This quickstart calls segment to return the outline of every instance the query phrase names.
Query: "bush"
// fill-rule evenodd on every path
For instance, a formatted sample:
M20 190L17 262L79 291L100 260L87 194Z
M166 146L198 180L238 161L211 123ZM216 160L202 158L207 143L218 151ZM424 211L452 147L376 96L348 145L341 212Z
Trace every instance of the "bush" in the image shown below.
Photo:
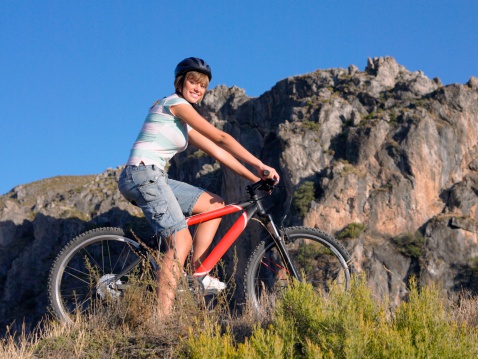
M390 313L387 300L379 303L368 288L364 279L359 277L352 286L350 291L346 292L333 288L331 293L318 295L309 284L296 284L287 290L277 305L272 322L267 328L256 326L251 336L233 350L229 345L233 339L228 332L221 335L221 343L230 350L229 358L419 358L475 358L478 354L478 328L455 322L445 309L440 292L433 286L425 288L419 291L415 283L411 284L409 301L401 304L395 313ZM209 345L205 339L208 335L196 340L191 336L187 344L193 347L200 345L204 347L214 347L219 338L211 339ZM220 335L216 329L216 336Z
M349 224L343 229L338 233L337 238L340 239L351 238L351 239L359 237L361 233L365 230L366 226L364 224L355 222Z
M419 231L415 233L406 233L402 235L395 238L394 241L397 246L400 253L408 257L415 258L419 258L422 254L425 244L425 240L423 236Z
M299 214L299 216L303 218L308 212L310 208L311 202L315 200L315 187L314 182L310 181L306 181L298 187L294 194L293 204L295 209Z

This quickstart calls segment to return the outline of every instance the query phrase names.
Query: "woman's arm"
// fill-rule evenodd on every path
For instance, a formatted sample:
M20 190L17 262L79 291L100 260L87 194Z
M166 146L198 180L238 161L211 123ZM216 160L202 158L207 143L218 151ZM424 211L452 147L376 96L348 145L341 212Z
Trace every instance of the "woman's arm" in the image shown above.
M198 133L210 140L214 144L227 152L234 157L251 165L256 169L262 178L267 178L274 179L278 181L280 177L274 168L271 167L264 164L247 150L237 141L230 135L216 128L201 116L197 112L193 107L187 104L179 104L170 108L170 111L177 117L181 118L193 128ZM193 134L194 139L190 138L193 141L197 140L201 141L199 137ZM269 175L264 177L264 171L269 171ZM202 149L207 153L210 154L206 150ZM189 131L190 135L193 131ZM202 142L200 145L205 145ZM223 161L218 159L221 163ZM226 161L230 161L228 158ZM210 155L214 157L211 153Z
M212 141L207 138L194 129L193 129L188 132L189 138L189 142L209 155L239 175L251 181L252 182L256 182L260 179L250 171L232 155L212 142Z

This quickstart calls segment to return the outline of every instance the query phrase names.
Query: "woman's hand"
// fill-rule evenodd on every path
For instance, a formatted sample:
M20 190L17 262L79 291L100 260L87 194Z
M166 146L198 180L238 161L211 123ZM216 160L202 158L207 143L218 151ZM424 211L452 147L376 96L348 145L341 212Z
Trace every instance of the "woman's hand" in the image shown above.
M258 168L258 171L262 179L271 179L278 183L280 179L280 177L276 170L273 168L264 164Z

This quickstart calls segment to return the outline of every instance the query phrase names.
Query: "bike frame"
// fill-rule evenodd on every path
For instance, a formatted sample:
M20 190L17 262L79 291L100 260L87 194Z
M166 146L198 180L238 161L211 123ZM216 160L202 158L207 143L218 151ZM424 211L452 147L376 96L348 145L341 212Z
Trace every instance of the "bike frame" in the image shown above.
M196 277L203 277L209 273L216 265L225 253L234 243L247 226L252 217L257 214L268 230L275 242L281 256L289 271L298 279L299 278L286 250L282 237L276 227L270 215L265 212L262 206L261 199L256 195L251 193L252 199L250 200L228 205L220 209L194 215L186 218L187 225L190 226L203 223L207 221L219 218L235 213L242 212L242 213L232 226L197 269L193 276Z

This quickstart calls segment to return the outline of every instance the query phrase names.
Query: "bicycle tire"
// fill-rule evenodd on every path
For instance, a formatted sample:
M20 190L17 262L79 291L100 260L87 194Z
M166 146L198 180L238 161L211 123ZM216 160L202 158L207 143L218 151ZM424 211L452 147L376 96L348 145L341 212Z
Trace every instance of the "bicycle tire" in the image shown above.
M284 230L287 251L301 280L311 283L318 292L329 290L331 285L335 283L347 290L353 270L350 260L350 256L342 245L334 238L328 234L317 229L304 227L291 227ZM273 238L269 236L260 242L249 258L245 273L245 296L254 312L259 312L263 302L274 300L290 282L292 274L288 273Z
M131 270L120 278L116 276L141 257L137 250L141 248L138 242L132 239L120 228L105 227L91 230L77 236L65 245L55 260L50 272L48 289L50 304L54 314L60 321L71 322L77 313L84 313L99 308L111 298L120 297L133 270ZM152 257L148 256L150 264L154 267L155 263Z

